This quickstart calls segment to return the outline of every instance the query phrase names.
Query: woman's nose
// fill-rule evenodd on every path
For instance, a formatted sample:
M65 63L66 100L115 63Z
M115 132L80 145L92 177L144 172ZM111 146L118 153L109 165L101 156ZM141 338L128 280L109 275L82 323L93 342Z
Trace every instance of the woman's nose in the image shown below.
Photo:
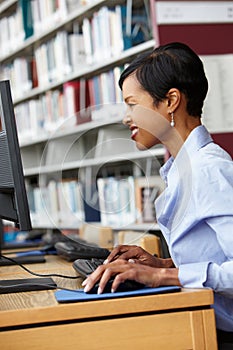
M131 117L127 114L126 114L123 119L123 121L122 121L124 125L129 126L131 126L129 125L133 122L132 121Z

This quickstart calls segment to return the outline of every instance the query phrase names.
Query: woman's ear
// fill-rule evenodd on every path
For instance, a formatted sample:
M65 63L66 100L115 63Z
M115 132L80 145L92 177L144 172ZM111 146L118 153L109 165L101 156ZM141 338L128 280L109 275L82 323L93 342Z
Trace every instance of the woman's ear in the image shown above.
M174 88L172 88L168 91L167 96L167 106L174 111L177 109L180 103L181 99L181 93L178 89Z

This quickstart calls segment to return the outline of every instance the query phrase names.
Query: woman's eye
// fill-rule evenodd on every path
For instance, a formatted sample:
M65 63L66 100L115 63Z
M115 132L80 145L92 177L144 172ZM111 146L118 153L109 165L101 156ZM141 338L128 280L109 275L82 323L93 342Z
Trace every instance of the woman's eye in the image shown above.
M131 110L136 104L128 104L128 106Z

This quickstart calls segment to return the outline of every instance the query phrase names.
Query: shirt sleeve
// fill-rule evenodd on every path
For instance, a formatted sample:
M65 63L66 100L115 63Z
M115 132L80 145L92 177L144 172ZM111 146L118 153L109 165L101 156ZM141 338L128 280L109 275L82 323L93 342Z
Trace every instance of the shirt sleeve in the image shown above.
M233 299L233 261L227 261L220 265L218 265L215 263L211 263L208 265L207 276L206 282L204 283L204 287L208 287L212 289L216 292L221 294L229 298Z
M198 262L200 263L195 263L183 264L179 266L179 280L182 286L186 288L203 288L207 279L208 269L209 262ZM211 289L211 286L206 286L206 287L210 287Z
M215 232L219 243L226 257L225 261L220 264L212 261L192 263L188 264L181 264L179 267L179 279L182 286L189 288L210 288L216 292L225 296L226 297L233 299L233 248L233 217L225 218L214 218L208 219L208 223L212 228ZM223 221L226 221L224 226Z
M220 293L228 297L233 298L233 216L227 217L217 217L211 218L207 220L208 225L214 230L217 236L218 241L226 257L226 261L222 264L218 264L213 262L209 263L207 271L207 277L204 286L212 288L216 292Z
M179 266L179 278L182 285L188 288L200 288L207 287L212 289L217 293L219 293L229 298L233 298L233 215L230 215L230 208L227 212L228 205L226 205L222 202L219 209L217 204L212 202L216 209L215 216L207 215L206 211L203 219L215 235L221 252L221 259L217 254L215 260L211 261L193 263L189 264L184 264ZM224 206L226 211L228 215L222 215ZM226 256L223 262L218 262L222 260L222 256Z
M182 285L189 288L201 288L205 287L213 289L217 293L221 294L229 298L233 298L233 195L232 172L232 163L230 167L222 169L213 169L210 171L204 167L200 170L201 180L208 178L209 183L199 183L199 190L196 194L196 207L198 214L198 218L199 222L203 222L210 227L212 231L216 236L217 242L221 256L216 253L216 258L211 261L198 262L194 262L190 264L181 264L179 267L179 278ZM208 170L208 176L204 173ZM202 238L200 234L199 238Z

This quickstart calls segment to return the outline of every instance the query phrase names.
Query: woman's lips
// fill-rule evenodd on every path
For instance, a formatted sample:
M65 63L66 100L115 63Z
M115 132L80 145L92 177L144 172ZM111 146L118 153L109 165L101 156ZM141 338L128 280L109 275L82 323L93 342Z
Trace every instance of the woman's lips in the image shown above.
M131 133L131 138L134 139L135 138L137 133L138 133L139 128L134 124L133 123L130 127Z

